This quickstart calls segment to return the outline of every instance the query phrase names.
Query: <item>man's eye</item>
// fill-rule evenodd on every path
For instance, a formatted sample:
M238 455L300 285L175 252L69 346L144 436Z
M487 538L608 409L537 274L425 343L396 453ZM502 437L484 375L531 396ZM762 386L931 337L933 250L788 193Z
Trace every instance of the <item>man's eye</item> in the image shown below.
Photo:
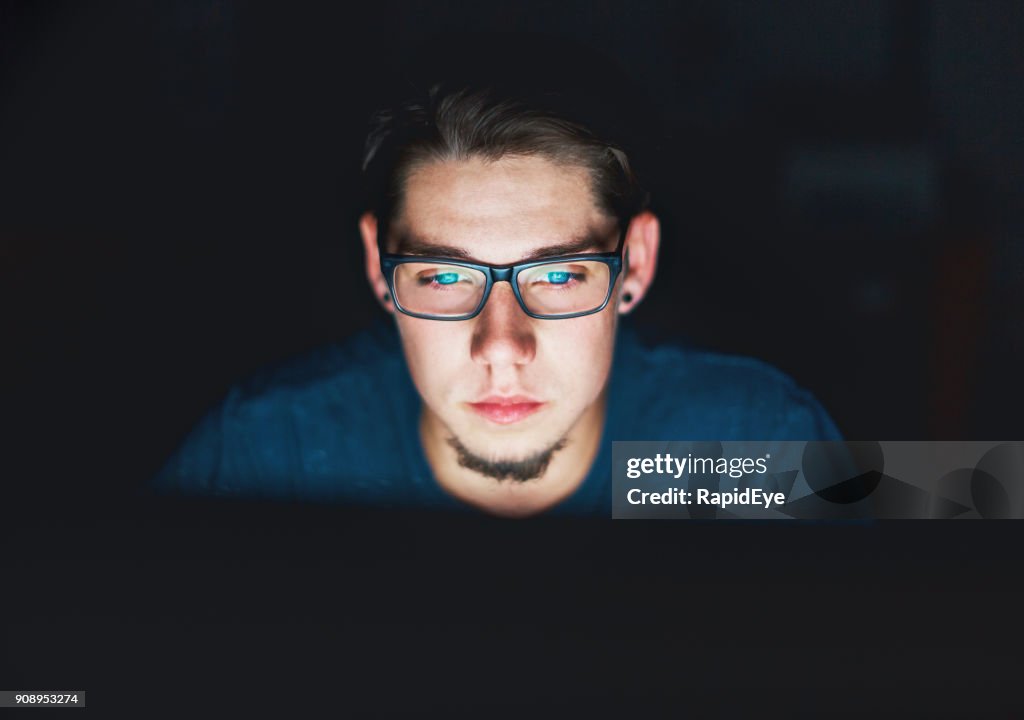
M566 271L553 271L546 273L545 281L554 284L563 284L567 282L571 279L573 274Z
M585 272L574 272L568 269L552 269L543 271L536 276L532 282L536 284L555 286L563 286L585 282L587 277Z
M453 285L463 280L467 281L470 279L457 272L451 271L443 271L419 276L419 285Z

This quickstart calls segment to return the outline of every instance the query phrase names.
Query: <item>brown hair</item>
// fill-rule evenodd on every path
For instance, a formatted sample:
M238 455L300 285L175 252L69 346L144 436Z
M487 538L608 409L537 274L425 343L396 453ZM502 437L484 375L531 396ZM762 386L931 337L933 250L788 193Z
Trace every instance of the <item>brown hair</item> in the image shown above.
M648 206L649 194L641 185L622 145L594 129L602 118L599 106L578 87L558 90L502 86L493 82L434 84L427 91L396 106L373 114L364 152L362 166L368 195L365 205L378 218L380 238L385 237L390 219L401 212L402 191L411 171L429 162L475 158L494 160L507 156L540 156L558 163L583 167L590 172L595 203L622 224ZM581 121L584 116L596 123Z

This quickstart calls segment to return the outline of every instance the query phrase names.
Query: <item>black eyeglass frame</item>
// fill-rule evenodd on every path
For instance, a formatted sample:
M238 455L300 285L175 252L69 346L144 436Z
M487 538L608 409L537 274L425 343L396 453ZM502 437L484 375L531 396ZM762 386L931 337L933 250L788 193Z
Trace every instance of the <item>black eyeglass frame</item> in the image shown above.
M447 321L460 321L472 319L482 311L496 282L508 281L521 308L530 318L549 320L566 319L590 315L604 310L608 303L624 262L625 240L631 223L625 223L622 228L616 249L606 253L577 254L541 259L509 265L491 265L440 257L394 254L380 252L380 268L388 285L391 297L397 310L409 316L424 319ZM609 266L609 278L608 289L602 303L594 309L580 312L552 315L540 315L529 310L522 297L518 283L518 275L523 270L541 265L585 260L601 262ZM455 316L439 316L412 312L401 306L394 284L394 270L399 264L414 263L434 263L468 268L483 272L486 278L486 283L480 303L472 313Z

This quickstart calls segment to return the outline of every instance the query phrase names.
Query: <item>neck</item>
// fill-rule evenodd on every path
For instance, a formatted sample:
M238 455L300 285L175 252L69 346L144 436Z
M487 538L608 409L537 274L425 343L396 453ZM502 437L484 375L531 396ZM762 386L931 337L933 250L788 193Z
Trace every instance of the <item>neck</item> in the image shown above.
M599 450L606 412L606 393L602 393L567 434L565 447L553 455L549 464L541 476L524 482L505 480L500 481L461 466L458 461L458 453L448 442L450 435L440 419L423 404L419 426L420 436L425 453L434 475L442 489L459 500L496 515L508 517L525 517L543 512L562 502L578 489L587 476Z

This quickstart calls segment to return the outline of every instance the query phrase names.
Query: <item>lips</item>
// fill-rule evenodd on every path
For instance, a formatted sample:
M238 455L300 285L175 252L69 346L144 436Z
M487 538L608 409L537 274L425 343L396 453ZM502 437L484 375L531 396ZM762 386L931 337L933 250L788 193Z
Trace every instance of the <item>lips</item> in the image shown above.
M500 424L511 424L522 420L540 410L546 403L524 396L510 396L506 397L490 396L478 402L469 403L469 407L480 416L492 422Z

